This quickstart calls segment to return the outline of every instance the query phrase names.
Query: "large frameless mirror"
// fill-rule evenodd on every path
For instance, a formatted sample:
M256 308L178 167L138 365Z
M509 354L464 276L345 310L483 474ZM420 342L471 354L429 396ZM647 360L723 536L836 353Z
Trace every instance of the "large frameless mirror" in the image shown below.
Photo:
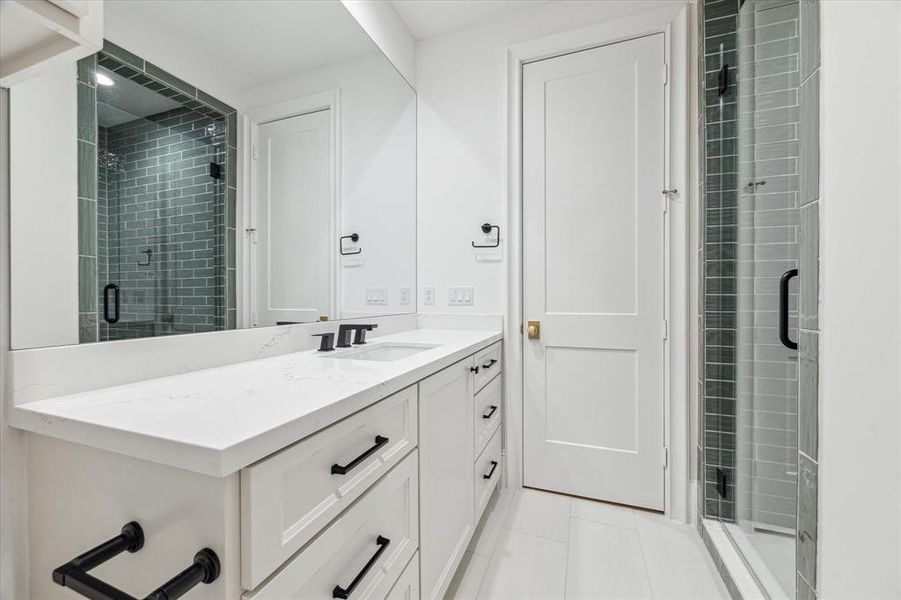
M415 311L416 187L416 95L409 85L340 2L133 2L106 2L104 50L12 90L11 139L16 160L59 164L58 181L12 182L12 346L17 349L270 326ZM63 117L63 127L51 129Z

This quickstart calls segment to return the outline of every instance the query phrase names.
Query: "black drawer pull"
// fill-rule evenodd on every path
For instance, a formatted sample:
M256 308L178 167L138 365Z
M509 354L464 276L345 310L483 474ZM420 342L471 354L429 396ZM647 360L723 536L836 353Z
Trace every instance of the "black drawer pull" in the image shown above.
M383 446L388 443L389 438L379 435L375 435L375 444L362 454L346 465L333 464L331 468L331 474L345 475L376 452Z
M487 364L483 364L482 367L484 369L488 369L498 362L497 359L491 359Z
M498 407L494 405L490 405L490 409L487 413L482 415L483 420L484 419L490 419L496 411Z
M478 366L474 366L476 367L470 367L470 371L476 374L478 374L480 367Z
M785 272L781 277L779 285L779 322L778 320L780 342L787 348L795 350L798 348L797 342L793 341L789 338L789 283L792 278L798 276L798 269L792 269Z
M491 461L491 466L492 464L490 471L486 474L483 475L483 479L487 479L485 480L491 479L494 473L497 466L498 466L498 462L496 461Z
M87 573L91 570L125 551L132 553L138 552L144 546L144 535L141 526L136 522L129 522L123 526L119 535L80 555L64 565L53 570L52 577L54 582L92 600L136 600L134 597ZM199 583L209 584L217 579L221 569L218 557L210 548L204 548L195 554L192 565L149 594L145 600L174 600L184 595Z
M387 548L391 541L380 534L376 541L379 548L353 580L346 589L337 584L334 589L332 598L344 599L346 600L372 567L378 560L381 555Z

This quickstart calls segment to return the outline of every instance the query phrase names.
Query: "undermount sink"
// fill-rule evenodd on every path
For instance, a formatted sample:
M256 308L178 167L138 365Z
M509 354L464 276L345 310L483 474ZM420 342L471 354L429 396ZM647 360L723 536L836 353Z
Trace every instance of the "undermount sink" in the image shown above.
M420 344L403 344L381 343L370 347L349 351L336 356L325 356L331 358L370 361L393 361L409 357L424 351L437 347L436 345Z

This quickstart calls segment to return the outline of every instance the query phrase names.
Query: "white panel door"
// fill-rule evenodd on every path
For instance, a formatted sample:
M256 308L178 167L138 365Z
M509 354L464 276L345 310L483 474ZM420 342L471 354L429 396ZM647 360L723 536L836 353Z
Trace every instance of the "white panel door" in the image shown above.
M524 318L540 321L540 339L524 339L524 482L528 486L655 509L663 509L664 345L664 219L661 193L664 183L664 39L658 34L528 64L523 70Z
M257 133L256 198L256 230L254 238L255 268L254 284L255 292L255 325L263 326L272 325L279 321L302 322L318 321L321 314L335 316L332 308L334 279L330 267L332 221L330 109L259 125Z

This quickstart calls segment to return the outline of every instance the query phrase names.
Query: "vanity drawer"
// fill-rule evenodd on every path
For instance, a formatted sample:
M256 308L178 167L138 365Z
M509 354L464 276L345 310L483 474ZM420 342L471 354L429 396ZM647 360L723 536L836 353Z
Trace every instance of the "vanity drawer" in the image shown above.
M339 586L354 600L384 600L418 549L418 451L413 451L344 513L340 516L268 581L254 591L245 593L243 599L250 600L331 599ZM359 581L348 590L358 577Z
M474 456L478 457L498 428L501 420L502 408L502 391L501 378L496 377L474 396Z
M502 370L501 352L502 346L501 342L497 342L474 355L474 361L479 370L475 375L474 382L474 390L478 391L499 374Z
M253 589L416 446L418 441L417 388L415 384L307 438L292 446L241 471L241 538L242 584L245 589ZM347 470L343 475L334 468L342 466Z
M476 461L474 467L475 523L478 523L495 487L500 479L503 467L501 452L501 435L499 429L494 434L485 449Z
M419 600L420 596L419 565L419 552L417 551L389 593L388 600Z

